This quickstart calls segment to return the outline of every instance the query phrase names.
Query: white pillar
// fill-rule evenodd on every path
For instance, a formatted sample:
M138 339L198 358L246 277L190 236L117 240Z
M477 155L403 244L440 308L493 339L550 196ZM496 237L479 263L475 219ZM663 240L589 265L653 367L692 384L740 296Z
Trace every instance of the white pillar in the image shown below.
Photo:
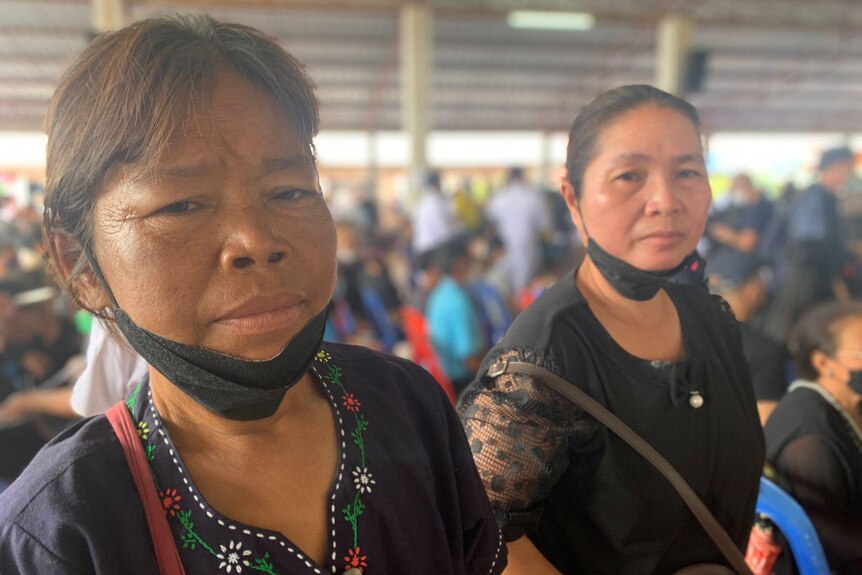
M367 141L368 161L367 166L366 189L368 198L376 202L379 200L378 194L379 180L379 165L378 140L376 131L370 131L367 135Z
M656 71L655 80L655 85L659 88L675 95L683 95L688 51L690 39L691 21L689 17L680 15L666 15L659 23L657 31Z
M400 70L401 78L400 93L402 126L407 134L410 148L410 158L408 170L409 194L408 205L413 205L417 199L421 181L427 168L427 158L426 141L428 129L428 114L431 66L433 46L433 19L430 7L423 3L408 3L402 6L400 14Z
M540 184L543 187L548 187L555 188L559 182L551 182L550 177L555 167L552 165L553 151L552 147L553 143L553 138L551 132L545 132L542 134L541 149Z
M92 13L91 18L92 29L97 33L101 33L118 30L125 25L125 0L91 0Z

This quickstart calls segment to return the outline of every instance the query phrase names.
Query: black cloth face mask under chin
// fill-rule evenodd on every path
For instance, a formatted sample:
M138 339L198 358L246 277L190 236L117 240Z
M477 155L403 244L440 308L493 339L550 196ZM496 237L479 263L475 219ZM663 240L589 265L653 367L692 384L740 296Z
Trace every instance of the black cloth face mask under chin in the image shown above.
M669 270L653 272L641 270L612 255L599 246L593 239L589 237L588 241L587 252L592 262L604 277L618 293L629 299L639 301L646 301L651 299L691 262L697 256L694 251L677 266Z
M278 355L268 360L247 360L167 339L138 326L119 306L92 254L86 249L87 256L96 275L110 299L116 324L134 349L153 367L193 400L215 414L230 419L247 421L265 418L274 414L288 390L300 380L307 371L322 343L327 313L326 308L310 320Z

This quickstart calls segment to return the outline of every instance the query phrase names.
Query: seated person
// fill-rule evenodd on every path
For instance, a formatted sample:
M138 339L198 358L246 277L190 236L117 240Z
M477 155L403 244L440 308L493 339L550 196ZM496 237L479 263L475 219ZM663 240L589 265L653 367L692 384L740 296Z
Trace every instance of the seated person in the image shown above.
M74 361L80 354L80 337L71 319L57 315L54 308L55 289L40 271L15 275L0 282L0 341L0 442L4 450L0 462L0 481L11 481L20 473L42 446L75 417L70 404L71 388L68 384L77 376L78 363Z
M76 413L85 416L90 416L102 413L119 401L123 401L147 374L147 364L128 343L118 330L109 331L102 319L94 318L86 349L86 366L73 387L71 399L72 406Z
M767 458L775 469L777 483L799 502L812 521L822 542L832 574L862 574L862 410L862 305L856 301L824 304L808 312L793 329L789 339L801 378L791 385L787 394L779 402L765 427Z
M446 374L452 383L456 394L460 393L472 380L486 350L482 337L480 320L467 287L469 265L465 243L457 238L438 248L433 258L434 263L428 276L430 291L428 298L426 313L431 341Z
M751 375L761 423L764 424L787 389L787 378L786 373L787 355L784 348L755 329L749 322L755 312L763 305L766 295L766 281L768 270L757 256L727 250L719 253L709 260L706 269L710 291L724 298L730 306L739 323L744 353Z
M754 253L758 247L760 240L770 221L773 211L773 206L745 173L735 177L730 192L732 204L711 216L706 235L713 245L709 255L710 259L722 251L731 251L739 253Z

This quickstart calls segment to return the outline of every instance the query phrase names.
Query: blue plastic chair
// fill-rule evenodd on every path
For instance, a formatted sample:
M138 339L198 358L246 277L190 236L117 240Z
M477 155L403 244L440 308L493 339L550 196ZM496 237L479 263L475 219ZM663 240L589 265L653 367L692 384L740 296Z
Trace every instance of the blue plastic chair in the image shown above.
M779 528L785 537L790 547L800 575L829 575L830 571L819 539L812 523L800 505L788 494L767 478L761 477L759 494L756 506L756 513L767 515L772 522Z

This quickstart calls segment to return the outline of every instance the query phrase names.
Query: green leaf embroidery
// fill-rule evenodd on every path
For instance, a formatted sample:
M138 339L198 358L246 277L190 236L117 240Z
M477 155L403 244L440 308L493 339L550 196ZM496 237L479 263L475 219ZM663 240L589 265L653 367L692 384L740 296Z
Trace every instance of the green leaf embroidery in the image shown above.
M249 566L249 568L266 573L269 575L278 575L274 570L274 565L269 559L269 552L266 552L263 558L258 558L254 560L254 564Z
M338 367L332 364L329 364L330 371L329 375L325 378L331 383L336 386L340 388L343 392L346 391L343 386L341 380L343 371Z
M140 391L143 384L142 383L135 387L135 389L131 393L126 401L126 405L130 411L134 411L137 403L137 399Z
M214 556L217 555L215 551L201 539L199 535L194 530L194 524L191 520L191 511L179 511L177 514L178 519L185 530L182 535L181 538L183 542L183 548L190 546L191 550L195 548L193 545L198 544ZM187 542L193 539L194 544L192 544Z
M149 461L153 461L155 459L154 452L157 446L158 445L147 445L146 448L146 454L147 458Z

